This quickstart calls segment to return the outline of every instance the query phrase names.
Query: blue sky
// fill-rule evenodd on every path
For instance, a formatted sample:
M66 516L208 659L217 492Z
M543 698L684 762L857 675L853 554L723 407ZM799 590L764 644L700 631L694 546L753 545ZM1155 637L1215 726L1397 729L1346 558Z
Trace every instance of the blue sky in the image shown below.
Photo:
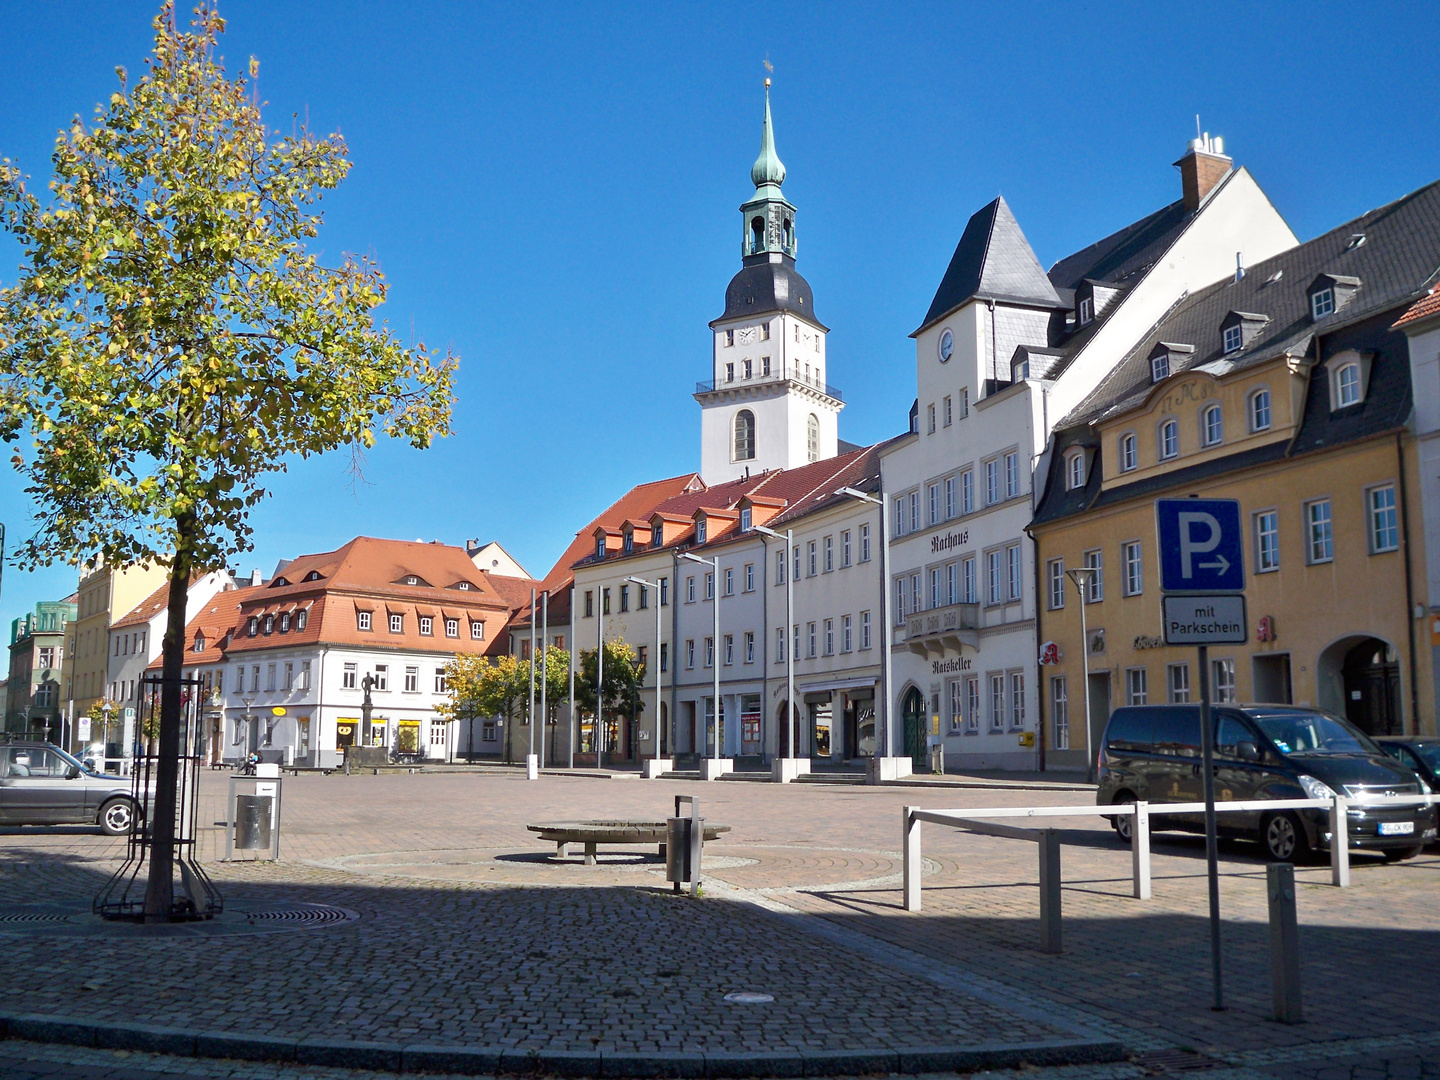
M226 0L224 51L233 72L257 55L270 123L288 129L292 113L347 136L355 165L348 182L327 200L321 250L376 255L393 286L384 315L395 329L462 355L454 436L423 454L383 444L367 456L364 485L351 486L343 453L275 475L272 498L254 515L257 546L239 565L270 570L279 558L329 549L360 533L409 539L499 539L532 573L543 574L578 528L632 483L698 468L698 407L689 394L709 372L708 322L722 311L724 286L738 267L739 213L761 133L763 58L773 62L776 139L798 215L799 267L815 289L817 315L830 326L829 376L845 393L841 438L869 443L902 429L913 394L913 330L924 312L969 214L1003 192L1044 265L1179 196L1177 160L1200 119L1252 173L1303 239L1440 177L1440 20L1430 4L1293 4L679 5L264 2ZM0 2L0 155L17 159L42 187L55 130L114 91L117 64L137 72L149 48L154 2ZM75 570L63 566L28 574L5 567L0 619L74 590ZM31 508L15 473L0 462L0 512L11 548L31 530ZM13 281L19 249L0 235L0 281Z

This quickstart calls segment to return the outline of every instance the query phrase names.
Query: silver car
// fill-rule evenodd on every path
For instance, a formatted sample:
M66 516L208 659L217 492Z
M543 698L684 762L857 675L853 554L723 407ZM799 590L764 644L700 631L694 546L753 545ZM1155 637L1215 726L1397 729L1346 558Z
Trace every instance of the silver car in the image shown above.
M137 817L129 778L95 772L53 744L37 741L0 743L0 823L15 825L96 824L107 835L122 835L131 832Z

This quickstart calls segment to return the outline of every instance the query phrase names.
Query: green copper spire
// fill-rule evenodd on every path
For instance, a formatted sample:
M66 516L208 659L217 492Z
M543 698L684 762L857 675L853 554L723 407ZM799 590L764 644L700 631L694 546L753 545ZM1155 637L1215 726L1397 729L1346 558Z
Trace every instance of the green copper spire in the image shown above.
M785 168L775 151L769 97L770 79L765 80L766 89L764 118L761 151L751 171L752 181L757 189L772 184L778 187L783 184L785 177Z

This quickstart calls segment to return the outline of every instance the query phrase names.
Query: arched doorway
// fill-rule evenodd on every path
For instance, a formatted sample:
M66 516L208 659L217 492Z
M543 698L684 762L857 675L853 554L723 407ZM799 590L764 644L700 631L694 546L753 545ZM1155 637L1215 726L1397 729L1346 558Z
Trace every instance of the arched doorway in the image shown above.
M925 767L926 743L926 731L925 698L919 690L912 687L905 695L902 708L903 724L904 754L911 757L917 772Z
M1367 734L1377 736L1402 734L1404 730L1403 709L1398 651L1383 639L1358 635L1340 639L1329 646L1320 654L1317 665L1319 707L1344 716Z

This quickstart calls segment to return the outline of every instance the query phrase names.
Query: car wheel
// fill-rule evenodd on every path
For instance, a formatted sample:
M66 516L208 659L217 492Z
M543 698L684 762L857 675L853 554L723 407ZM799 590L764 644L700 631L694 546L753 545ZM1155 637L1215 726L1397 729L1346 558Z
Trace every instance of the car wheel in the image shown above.
M132 803L127 798L115 798L102 805L98 819L98 823L103 833L110 836L128 835L134 827L134 809Z
M1306 852L1307 844L1303 827L1293 813L1285 812L1271 815L1262 820L1260 838L1267 857L1270 861L1300 863Z
M1423 850L1423 845L1408 848L1394 849L1386 849L1382 852L1384 859L1388 862L1397 862L1413 858L1421 854Z
M1128 846L1133 843L1134 823L1133 815L1115 815L1110 820L1119 840ZM1127 791L1122 791L1115 796L1112 805L1124 805L1133 804L1136 800L1134 794Z

